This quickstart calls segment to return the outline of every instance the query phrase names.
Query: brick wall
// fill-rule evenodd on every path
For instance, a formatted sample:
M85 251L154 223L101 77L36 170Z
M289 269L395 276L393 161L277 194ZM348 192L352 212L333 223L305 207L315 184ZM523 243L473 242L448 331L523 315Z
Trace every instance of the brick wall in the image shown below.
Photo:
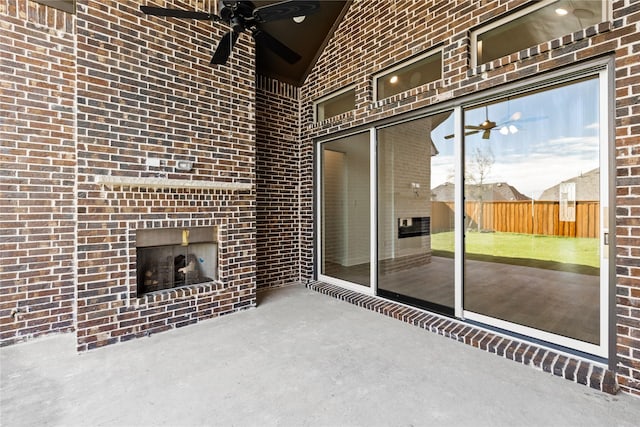
M0 139L2 145L0 159L0 252L0 343L6 344L47 333L73 330L75 255L75 211L74 188L76 165L74 115L76 65L74 48L75 16L24 0L0 0Z
M617 380L622 390L640 395L640 302L640 185L639 113L640 67L636 58L640 47L640 1L613 1L613 17L611 21L497 60L481 68L470 68L470 29L494 17L527 3L523 1L449 1L401 0L394 2L395 7L379 7L379 2L371 0L355 0L301 90L301 133L301 257L302 279L313 276L313 139L480 91L588 59L609 55L615 58L616 102L615 117L616 137L617 201L616 221L617 225L616 289L617 293ZM372 75L417 54L436 47L443 48L443 75L442 79L378 102L373 101ZM320 123L313 123L313 100L351 84L356 86L356 110Z
M616 29L612 32L620 38L602 35L599 41L604 47L609 43L616 53L616 107L615 116L616 138L615 146L616 150L616 233L617 255L616 259L617 331L618 381L623 390L640 395L640 168L640 66L638 59L640 48L640 2L634 1L614 2L614 25Z
M290 284L299 281L299 242L298 238L299 228L297 199L299 195L299 159L298 144L299 122L299 89L288 84L260 76L257 81L256 104L256 166L257 180L256 184L257 202L257 282L259 288L274 287Z
M74 300L78 350L84 350L169 329L255 305L256 277L255 114L254 41L247 35L241 36L226 67L209 66L212 50L227 28L207 22L150 17L139 12L140 1L78 1L77 15L70 15L24 0L1 0L3 110L10 111L10 120L3 124L3 198L2 223L9 256L2 252L2 344L45 333L74 330ZM136 297L136 230L144 228L217 226L219 281ZM203 7L203 0L163 2L161 6L190 9ZM179 160L193 161L193 170L182 173L175 168ZM147 166L147 158L159 159L160 166ZM119 183L102 184L101 179L125 180Z
M212 49L227 29L207 21L176 20L146 16L138 11L138 1L90 1L78 7L77 59L78 63L78 262L77 321L78 350L82 350L182 326L224 313L255 305L255 192L205 188L184 188L180 181L218 182L255 184L255 114L254 51L251 38L245 34L240 38L226 66L209 66ZM146 228L188 227L215 226L219 229L219 283L185 288L136 298L135 249L135 230ZM95 182L97 178L104 175L131 178L159 178L179 181L174 185L159 190L136 185L104 185ZM174 168L179 160L193 161L193 171L179 172ZM160 158L160 167L145 165L149 157ZM177 7L188 7L183 3L176 3Z

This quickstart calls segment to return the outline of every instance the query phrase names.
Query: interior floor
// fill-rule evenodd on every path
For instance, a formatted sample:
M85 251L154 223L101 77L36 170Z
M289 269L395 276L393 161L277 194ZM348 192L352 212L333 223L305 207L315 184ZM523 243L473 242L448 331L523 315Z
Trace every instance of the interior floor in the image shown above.
M323 274L328 276L337 278L346 281L361 285L366 287L370 287L370 263L364 263L351 266L345 266L335 262L325 261L324 265Z
M465 266L467 273L464 286L464 310L595 344L599 343L600 331L599 276L483 261L467 260ZM454 273L453 259L433 256L431 263L383 275L379 279L379 288L421 300L449 307L454 305ZM365 286L370 286L369 263L348 267L332 264L325 269L325 274Z

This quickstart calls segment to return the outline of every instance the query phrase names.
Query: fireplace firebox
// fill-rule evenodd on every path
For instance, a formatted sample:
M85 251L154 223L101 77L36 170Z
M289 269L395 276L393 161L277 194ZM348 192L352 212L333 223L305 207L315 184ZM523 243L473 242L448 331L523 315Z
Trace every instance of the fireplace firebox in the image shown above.
M215 227L192 227L186 228L145 229L136 231L136 248L137 292L138 296L148 293L183 286L214 281L217 277L217 231Z

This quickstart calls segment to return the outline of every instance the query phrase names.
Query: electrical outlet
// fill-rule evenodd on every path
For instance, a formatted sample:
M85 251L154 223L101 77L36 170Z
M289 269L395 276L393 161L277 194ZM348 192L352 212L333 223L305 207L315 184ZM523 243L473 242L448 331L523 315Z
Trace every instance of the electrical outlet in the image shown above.
M185 160L180 160L176 161L176 169L179 170L184 171L188 171L192 170L193 164L193 162Z
M146 165L149 167L160 167L161 163L161 160L158 158L154 158L150 157L146 159Z

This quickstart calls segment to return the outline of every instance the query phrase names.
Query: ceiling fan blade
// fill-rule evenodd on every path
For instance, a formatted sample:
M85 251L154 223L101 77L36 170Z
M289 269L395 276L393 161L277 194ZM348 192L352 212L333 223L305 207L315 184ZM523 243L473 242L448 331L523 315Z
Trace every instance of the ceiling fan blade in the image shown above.
M481 131L479 130L474 130L466 132L465 133L464 135L467 136L479 133ZM451 135L447 135L443 138L447 139L451 139L454 138L455 134L449 134Z
M469 125L465 125L464 127L465 129L480 130L484 130L485 128L481 126Z
M182 10L148 6L140 6L140 9L143 13L154 16L159 16L179 18L195 19L200 20L214 20L218 17L215 15L203 12Z
M306 16L315 13L320 5L318 0L307 1L301 0L291 0L277 3L256 8L253 12L253 16L257 23L262 23L301 16Z
M235 32L227 32L222 38L218 44L217 48L212 57L211 64L224 65L231 53L231 51L236 42L238 38L239 34Z
M273 37L266 32L258 29L251 32L257 43L263 43L270 49L286 61L291 64L295 63L301 59L301 56Z

